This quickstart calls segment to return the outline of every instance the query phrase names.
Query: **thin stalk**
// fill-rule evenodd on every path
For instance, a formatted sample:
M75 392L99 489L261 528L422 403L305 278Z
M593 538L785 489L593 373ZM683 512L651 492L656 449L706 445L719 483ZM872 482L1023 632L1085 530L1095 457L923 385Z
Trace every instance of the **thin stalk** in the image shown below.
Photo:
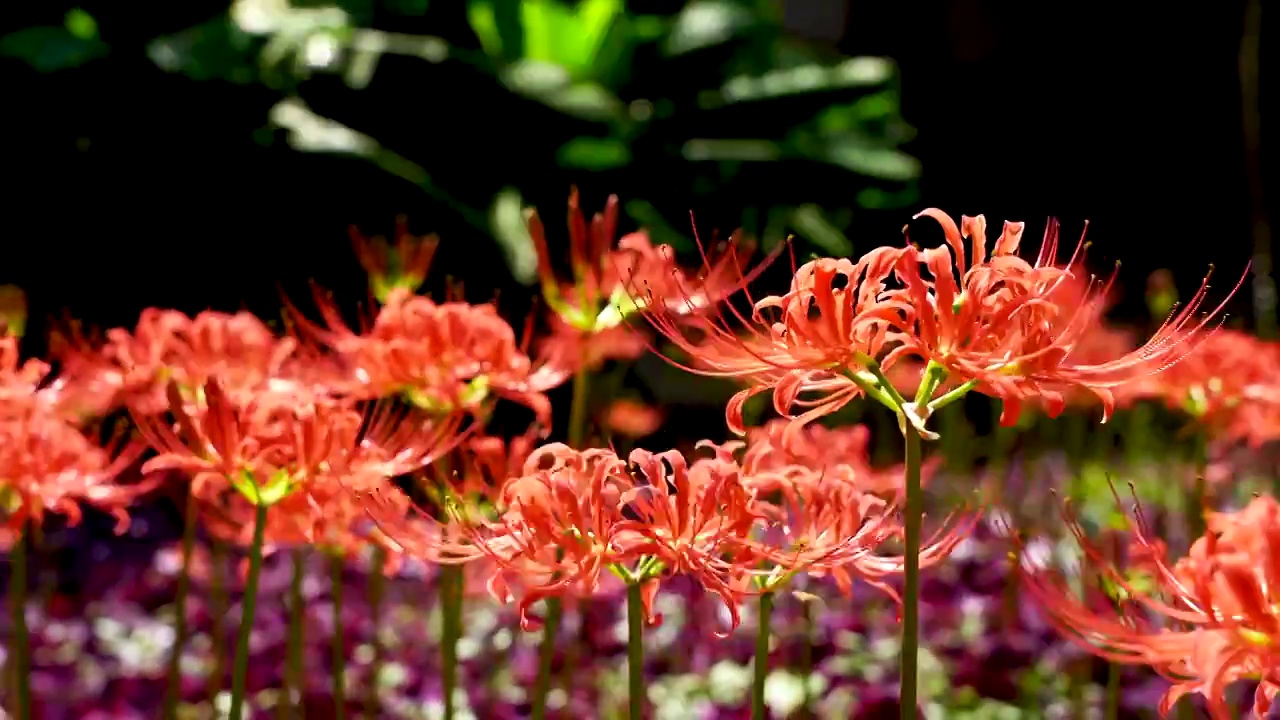
M904 523L904 583L902 629L902 650L900 672L900 708L902 720L917 720L919 588L919 555L920 551L923 507L921 485L921 436L908 423L904 433L906 442L905 463L906 503Z
M1195 475L1193 486L1187 499L1185 509L1189 543L1194 543L1205 531L1204 515L1206 499L1207 438L1203 430L1197 430L1194 435L1192 447L1192 459ZM1179 720L1192 720L1197 717L1196 710L1188 698L1184 697L1176 706L1176 714Z
M812 706L811 679L813 672L813 645L815 626L812 603L805 600L802 604L802 619L804 630L804 641L801 648L800 667L800 673L803 685L803 698L798 717L807 718L812 718Z
M227 580L225 576L227 561L226 547L222 542L214 540L210 547L210 590L211 648L213 667L209 679L208 693L210 697L215 697L222 691L226 673L226 641L224 624L229 604Z
M346 654L343 617L343 573L345 568L344 557L336 552L330 558L333 634L331 639L332 687L335 720L345 719L346 703L345 691L346 687L345 676Z
M1205 532L1204 516L1207 500L1206 471L1207 465L1207 439L1203 430L1196 430L1193 437L1192 454L1192 460L1194 471L1193 485L1186 502L1185 513L1189 542L1193 542Z
M372 549L371 566L368 588L368 598L370 606L370 619L372 630L370 641L372 654L364 704L366 717L371 719L379 716L378 680L382 666L382 645L379 633L382 604L385 586L385 578L384 569L387 557L385 548L375 544ZM446 693L445 705L446 711L445 716L446 720L451 720L452 702Z
M183 682L183 675L181 661L188 634L187 611L187 602L190 586L190 571L196 536L198 508L197 496L192 492L188 492L184 515L185 523L181 544L181 572L178 578L174 608L174 641L168 665L168 685L163 707L163 719L168 720L175 720Z
M291 552L292 570L288 599L289 615L287 633L286 664L284 677L285 683L283 697L280 703L280 717L285 720L292 717L301 720L304 715L305 682L303 668L303 646L304 608L302 587L305 574L305 562L306 556L304 548L296 548ZM294 696L295 692L298 698L295 703Z
M775 596L773 592L764 592L759 598L757 629L753 665L752 706L752 720L768 720L768 711L765 701L765 686L768 676L771 633L771 622Z
M1104 714L1105 720L1119 720L1121 699L1121 667L1118 663L1112 662L1108 664L1108 672L1105 699ZM1111 548L1112 562L1118 562L1120 553L1118 538L1112 537L1111 542ZM1123 612L1120 601L1112 599L1113 610L1119 615Z
M455 716L454 697L458 682L458 668L457 645L462 633L462 625L463 593L465 580L463 567L459 565L442 565L440 568L438 592L441 605L442 638L441 642L442 666L443 714L444 720L452 720Z
M590 377L588 372L584 370L576 373L573 378L572 389L572 402L567 433L568 444L575 449L580 449L586 434Z
M1108 674L1106 690L1104 716L1105 720L1119 720L1120 716L1121 692L1121 666L1116 663L1110 663L1108 667Z
M539 649L539 663L532 698L531 720L546 720L546 702L551 683L556 642L562 611L562 605L559 598L549 598L545 601L546 605L542 639Z
M563 606L560 597L549 597L544 601L546 609L542 639L539 649L538 669L533 690L531 720L541 720L545 719L547 695L551 688L557 636L563 615ZM567 442L571 448L581 449L586 435L589 405L590 374L586 371L582 369L573 376L571 407L567 432ZM566 677L566 686L572 677Z
M248 571L243 595L240 625L237 639L233 669L231 698L228 716L231 720L241 720L246 689L248 660L262 563L262 553L269 506L260 503L255 506L256 511L253 538L250 550Z
M27 548L31 524L27 523L10 552L10 606L13 638L12 657L9 663L16 696L13 716L18 720L31 720L30 672L31 664L28 626L26 620L27 586L28 575Z
M643 638L644 612L640 582L632 582L627 585L628 667L628 720L642 720L644 711L645 699L644 654Z

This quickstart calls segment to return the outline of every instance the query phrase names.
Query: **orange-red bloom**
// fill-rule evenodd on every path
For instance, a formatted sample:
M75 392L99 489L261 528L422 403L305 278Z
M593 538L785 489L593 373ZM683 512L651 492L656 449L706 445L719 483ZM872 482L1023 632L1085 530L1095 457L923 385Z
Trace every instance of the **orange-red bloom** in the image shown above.
M746 556L747 541L760 516L754 505L754 495L742 478L739 464L723 454L689 463L677 450L657 453L636 449L629 456L634 484L618 498L618 504L636 519L622 519L612 527L613 541L624 554L630 557L648 556L672 573L690 576L723 601L731 619L731 630L740 623L739 608L742 597L740 579L750 573L752 558ZM657 590L657 578L651 582L650 595Z
M249 521L255 505L269 505L267 536L271 543L314 543L340 548L362 545L354 534L358 525L367 525L369 518L361 497L381 492L388 479L415 472L451 448L458 438L458 415L430 419L416 412L396 412L377 405L365 413L349 402L322 395L306 395L295 388L273 391L266 387L244 405L236 406L215 380L208 382L193 400L185 398L173 386L170 392L171 410L177 422L172 426L158 415L136 415L141 432L159 454L145 465L147 471L177 470L192 476L192 490L201 500L216 533L247 543L253 523Z
M10 530L18 533L28 520L41 521L45 512L56 512L76 521L80 518L79 502L85 502L116 515L122 529L127 523L126 504L156 486L155 478L128 486L117 483L115 479L139 458L146 447L119 437L105 449L89 438L76 424L79 418L68 412L59 380L50 376L50 366L40 360L19 361L17 338L3 335L0 339L0 509Z
M595 594L605 571L634 558L612 542L614 525L623 519L618 501L630 485L625 463L608 450L577 451L557 443L539 448L528 458L521 477L508 479L498 505L503 509L498 519L466 517L459 519L467 544L495 562L496 570L489 584L492 595L504 603L517 594L522 627L535 628L540 622L528 612L542 598L578 593Z
M1275 596L1280 583L1280 505L1270 496L1261 496L1236 513L1207 513L1205 534L1192 545L1189 553L1172 564L1166 562L1164 544L1154 537L1139 514L1133 524L1128 568L1117 567L1108 553L1090 543L1077 523L1071 524L1085 551L1084 567L1099 573L1115 590L1109 602L1089 603L1074 596L1064 579L1051 569L1024 562L1021 567L1023 583L1061 634L1086 649L1113 662L1150 666L1173 682L1159 709L1166 716L1176 701L1188 692L1204 695L1214 720L1227 720L1233 716L1226 702L1226 686L1246 677L1260 682L1255 698L1254 717L1264 719L1280 686L1280 599Z
M431 235L418 237L409 232L407 218L397 217L394 247L382 236L366 237L355 227L350 228L350 237L359 262L368 275L373 296L380 302L385 302L395 290L415 292L422 286L439 243L438 237Z
M1255 447L1280 437L1280 383L1276 380L1280 367L1280 345L1263 341L1247 333L1223 329L1215 332L1201 342L1195 353L1157 375L1121 388L1125 400L1151 398L1160 400L1170 407L1189 413L1216 439L1229 441L1245 440Z
M886 468L873 468L869 452L870 430L864 425L828 428L818 424L807 425L786 445L783 440L792 424L787 419L773 419L763 426L748 431L747 446L742 462L745 471L752 476L780 471L795 465L812 471L828 481L845 483L862 492L893 496L903 492L904 471L900 465ZM927 483L941 463L938 458L931 458L922 464L921 473L922 483Z
M632 399L620 399L613 402L605 412L604 423L611 431L628 438L640 438L653 434L662 424L664 416L663 410Z
M1112 389L1149 376L1173 365L1194 350L1222 304L1203 317L1196 316L1207 296L1207 283L1140 348L1108 360L1079 357L1081 343L1101 321L1110 283L1094 289L1092 282L1082 288L1072 271L1054 266L1058 245L1058 224L1051 221L1034 265L1016 256L1023 232L1022 223L1007 223L989 255L987 249L986 222L982 216L961 218L961 227L941 211L932 208L919 213L942 224L946 241L942 247L921 251L912 248L898 263L897 275L905 287L899 296L915 309L892 333L898 344L891 354L914 355L946 369L949 377L975 383L978 391L1000 398L1004 405L1003 423L1015 423L1022 403L1029 400L1042 404L1053 417L1065 407L1065 393L1076 389L1094 393L1103 404L1105 420L1115 407ZM1083 238L1068 268L1079 267ZM966 259L965 238L972 250L972 267ZM927 268L930 280L920 273Z
M390 295L365 334L352 332L329 302L320 301L325 327L297 317L303 331L319 341L325 349L335 354L343 370L329 382L336 391L367 399L400 396L427 412L480 411L485 401L496 395L532 408L543 427L549 425L550 405L544 393L565 381L569 370L556 362L537 363L526 354L513 329L490 304L474 305L461 302L438 303L400 289Z
M707 376L736 378L750 385L735 395L726 408L726 419L733 432L745 433L741 414L747 399L772 389L776 411L789 416L794 406L805 410L796 420L796 427L833 412L864 393L864 386L851 376L861 369L864 359L880 356L886 349L888 321L911 309L886 295L886 283L904 250L884 248L873 250L856 263L845 260L826 259L809 262L797 270L787 295L768 296L755 303L749 319L730 306L708 314L686 319L658 311L647 315L654 327L690 359L687 363L670 357L668 361L688 371Z
M644 231L627 234L614 243L618 217L618 198L611 195L603 211L588 221L580 208L576 189L571 192L568 211L570 280L563 284L555 271L542 221L534 211L529 214L528 229L536 250L543 297L554 314L554 333L543 341L547 353L577 362L573 369L592 369L609 359L628 360L640 355L647 343L643 337L624 338L623 333L636 332L619 327L634 313L654 304L675 315L699 314L750 280L742 271L741 264L754 249L736 234L714 258L703 255L704 267L696 277L685 273L678 265L670 246L654 246Z
M261 384L271 381L278 384L292 382L291 373L300 368L293 357L297 347L293 338L280 338L255 316L246 312L230 314L208 310L191 317L177 311L149 308L142 312L133 332L118 328L107 331L107 342L96 349L83 339L62 338L69 343L59 352L81 411L100 414L120 403L141 414L163 412L169 403L166 394L171 383L176 383L183 392L190 392L215 377L223 390L238 402L255 393ZM97 400L94 408L85 398Z

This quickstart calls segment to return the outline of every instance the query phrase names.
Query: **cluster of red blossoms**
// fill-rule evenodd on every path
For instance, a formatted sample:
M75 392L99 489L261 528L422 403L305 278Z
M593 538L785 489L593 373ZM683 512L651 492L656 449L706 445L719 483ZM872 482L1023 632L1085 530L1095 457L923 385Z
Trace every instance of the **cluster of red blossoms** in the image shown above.
M1201 315L1206 285L1136 350L1104 324L1110 285L1083 274L1082 242L1068 262L1058 262L1058 226L1052 223L1033 263L1018 256L1024 225L1007 222L993 241L981 216L956 222L936 209L920 213L943 225L942 247L882 246L857 260L820 258L795 269L790 289L740 310L729 300L755 278L742 267L751 247L734 237L691 274L641 232L616 239L617 200L589 221L572 197L569 210L570 276L556 276L541 220L529 217L551 323L539 342L509 325L492 305L419 296L436 243L401 229L394 243L354 237L379 305L371 320L355 330L327 297L317 295L318 321L291 305L283 335L247 313L144 311L135 328L110 330L102 341L63 343L56 378L41 361L19 362L15 337L0 340L0 470L10 528L19 529L48 510L74 514L80 500L120 513L138 494L175 475L188 479L203 522L224 540L264 547L314 544L342 553L377 544L396 556L472 566L498 600L518 600L525 625L538 624L530 609L541 598L592 595L606 581L638 586L648 602L665 576L686 574L723 600L735 624L744 598L779 589L799 573L833 577L843 588L860 579L894 593L889 579L904 569L904 470L871 468L865 428L828 429L813 423L857 398L870 398L896 412L903 432L931 440L930 415L972 391L999 398L1008 424L1027 406L1056 416L1070 403L1098 402L1107 418L1118 405L1154 396L1191 411L1229 440L1269 441L1280 417L1273 376L1277 348L1215 326L1222 306ZM1151 581L1140 583L1101 552L1094 558L1134 602L1163 614L1176 628L1059 593L1048 570L1022 573L1060 628L1116 660L1152 665L1177 680L1168 702L1192 690L1221 705L1223 684L1244 676L1263 680L1255 711L1264 712L1278 686L1275 547L1280 535L1276 502L1264 497L1236 515L1215 515L1187 557L1170 566L1145 527L1134 528L1136 565ZM670 361L699 374L737 379L746 386L727 406L728 425L745 440L701 445L694 453L634 451L624 457L571 430L569 443L539 444L551 422L547 392L612 360L634 358L653 345L646 328L632 326L638 316L681 353ZM529 432L511 440L485 434L486 420L501 399L525 405L535 418ZM919 548L919 566L941 562L972 525L975 515L961 511ZM99 420L124 411L142 440L98 444ZM750 431L742 420L745 401L767 391L780 418ZM142 465L143 484L123 485L115 479L140 460L148 447L156 453Z

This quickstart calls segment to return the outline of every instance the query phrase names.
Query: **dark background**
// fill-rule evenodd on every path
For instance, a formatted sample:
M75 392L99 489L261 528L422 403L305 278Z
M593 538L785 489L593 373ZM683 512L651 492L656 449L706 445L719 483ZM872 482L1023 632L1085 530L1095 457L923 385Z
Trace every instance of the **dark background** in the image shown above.
M22 285L30 297L33 323L64 308L95 325L127 324L147 304L190 310L248 307L268 314L277 304L277 283L296 294L310 277L341 292L358 292L361 279L345 234L353 222L372 232L390 229L393 216L407 213L417 230L439 230L446 241L436 268L462 277L478 296L511 284L497 246L441 208L437 198L363 160L297 152L267 123L269 109L285 92L302 92L312 107L424 158L449 157L449 180L462 196L480 197L511 175L557 230L569 183L579 184L593 205L607 192L643 193L670 218L695 209L702 227L731 231L739 222L736 204L760 204L769 194L812 196L826 207L855 203L853 189L803 166L781 163L754 180L749 193L731 183L688 192L679 164L606 173L560 169L535 140L561 121L551 115L513 111L474 74L424 80L410 60L392 58L379 64L374 81L358 95L323 77L282 88L205 74L163 72L147 54L146 44L226 13L225 2L86 2L79 6L94 17L109 53L65 68L43 72L16 51L1 59L3 170L6 176L0 281ZM903 148L921 162L922 174L899 207L858 209L841 224L857 249L900 241L899 228L922 207L1028 221L1033 241L1044 218L1056 214L1072 239L1089 218L1093 263L1105 272L1120 258L1127 293L1120 312L1141 313L1141 286L1152 269L1172 267L1186 296L1212 262L1222 270L1217 287L1228 288L1254 253L1254 223L1262 204L1250 200L1238 60L1246 12L1244 2L1205 3L1184 9L1163 4L1031 3L968 0L910 3L794 1L783 4L785 30L826 53L832 45L847 55L884 55L898 62L902 117L919 131ZM374 10L369 21L379 28L468 40L462 6L434 1L424 17ZM0 34L34 26L59 26L71 4L8 2L0 13ZM648 90L678 89L681 77L655 75ZM631 3L651 12L676 11L682 2ZM1261 88L1274 63L1263 53ZM932 243L929 229L921 227L917 239ZM755 111L757 121L782 109ZM1260 98L1264 115L1274 92Z

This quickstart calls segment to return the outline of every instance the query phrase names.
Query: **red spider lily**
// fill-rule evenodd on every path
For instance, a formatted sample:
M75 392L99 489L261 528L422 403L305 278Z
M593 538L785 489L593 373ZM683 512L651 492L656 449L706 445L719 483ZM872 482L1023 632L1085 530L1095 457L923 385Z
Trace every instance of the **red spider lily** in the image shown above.
M691 466L677 450L657 453L636 449L630 455L635 485L624 492L617 501L637 519L622 519L611 527L613 543L626 557L652 557L672 573L690 576L710 592L719 595L730 615L732 631L740 624L741 582L735 582L751 568L742 551L746 546L746 540L759 519L752 494L744 483L737 463L723 456L698 459ZM645 590L656 594L657 584L655 579Z
M743 481L756 499L756 507L766 521L755 534L742 541L763 568L757 571L766 586L781 584L797 573L832 577L846 593L855 579L861 579L889 593L896 601L897 593L884 582L886 578L903 573L903 558L880 555L879 550L887 541L903 537L900 515L900 478L893 486L874 480L860 481L852 467L826 466L817 461L815 467L785 462L789 455L781 449L779 440L791 426L786 420L776 420L755 434L755 445L749 444L742 462ZM920 568L936 565L946 559L958 543L970 534L978 515L961 510L948 515L939 531L920 547ZM716 447L718 456L727 460L743 445L738 441ZM867 484L883 486L896 497L889 502L864 488ZM811 425L801 437L810 441L827 433L840 433ZM807 461L814 462L818 456L810 454Z
M1153 536L1139 510L1131 524L1130 566L1120 569L1108 554L1089 541L1073 517L1069 524L1084 549L1086 566L1098 572L1120 595L1107 603L1092 605L1072 595L1063 577L1050 569L1022 562L1022 582L1060 634L1087 650L1112 662L1150 666L1174 683L1161 702L1160 712L1166 716L1179 698L1191 692L1204 695L1214 720L1227 720L1233 716L1225 699L1226 686L1239 679L1260 680L1253 709L1256 719L1265 717L1280 686L1280 601L1274 594L1280 582L1280 503L1264 495L1236 513L1207 513L1205 534L1194 542L1188 554L1171 564L1165 560L1165 545Z
M740 262L753 250L736 235L728 244L729 250L712 261L705 258L704 269L696 279L688 277L677 265L670 247L652 245L645 232L627 234L614 245L618 211L618 197L610 196L602 213L595 215L589 224L580 208L576 188L570 194L568 216L571 281L563 286L554 271L543 225L536 212L530 211L528 228L536 249L543 295L551 309L572 327L586 333L594 333L616 326L651 298L659 299L674 313L698 312L731 293L748 280L740 271Z
M155 416L134 416L140 430L159 455L147 463L146 470L180 470L193 476L193 490L199 494L208 482L220 489L229 483L252 503L273 505L294 489L316 478L334 479L361 491L364 483L411 473L427 465L458 441L458 415L430 420L412 413L398 414L376 406L367 418L350 405L322 395L308 397L295 389L284 391L263 390L242 406L235 405L216 381L208 381L196 401L185 400L174 385L170 385L170 409L176 419L176 429Z
M9 530L17 534L30 519L40 523L46 511L64 515L74 524L80 517L79 502L84 502L115 515L118 521L117 529L123 531L128 525L127 504L157 486L159 475L131 485L118 484L115 479L140 458L146 446L121 439L104 448L94 443L75 427L39 405L16 406L0 399L0 494L4 499L4 510Z
M332 303L317 297L325 323L324 327L310 322L294 311L301 330L337 356L344 372L329 381L336 391L367 399L401 396L414 405L430 412L447 413L457 410L479 412L484 401L495 395L530 407L544 427L549 425L550 405L544 393L562 383L568 376L568 369L555 362L537 363L526 354L510 325L499 316L494 305L475 305L459 302L440 303L399 290L390 295L365 334L357 334L346 325Z
M746 449L742 462L745 473L750 476L782 470L788 467L798 466L817 473L828 482L842 482L862 492L880 494L900 494L903 490L903 467L873 468L870 459L870 430L864 425L830 428L816 424L806 425L800 433L795 434L789 446L782 442L791 424L787 419L773 419L760 428L754 428L748 431ZM921 482L926 484L940 465L940 458L930 458L921 465Z
M878 555L879 548L891 539L902 536L902 528L897 519L897 505L843 483L828 482L817 472L794 466L777 471L751 477L750 485L761 497L777 499L761 501L760 508L769 522L757 536L743 541L760 563L763 582L769 587L787 582L793 575L804 573L819 577L831 576L843 592L850 592L854 580L863 580L898 600L898 594L884 579L903 573L903 559ZM928 567L945 559L966 534L967 526L949 528L923 547L920 556L921 567Z
M118 328L107 331L107 341L97 348L78 334L62 338L63 345L59 354L75 386L93 388L96 393L127 405L131 410L145 414L163 412L168 403L167 387L174 382L186 393L202 385L208 379L217 378L224 391L235 399L254 392L268 380L279 383L289 376L296 347L293 338L280 338L255 316L246 312L231 314L212 311L201 312L193 318L177 311L149 308L142 312L133 332Z
M538 340L537 346L543 357L554 358L554 364L558 367L564 367L573 372L598 370L606 363L613 360L624 361L634 360L644 354L649 345L649 339L638 329L621 325L587 333L574 327L557 315L553 315L550 322L550 332Z
M1094 393L1103 404L1105 421L1116 405L1111 389L1161 371L1187 356L1208 334L1205 329L1221 311L1226 301L1200 319L1196 314L1207 296L1207 283L1140 348L1108 361L1077 358L1077 350L1086 334L1100 322L1110 284L1077 292L1071 306L1060 296L1073 273L1051 265L1058 251L1058 223L1050 222L1037 260L1033 265L1016 256L1023 229L1022 223L1007 223L988 256L985 218L962 218L963 229L939 210L929 209L919 213L941 223L946 241L942 247L921 251L910 247L897 264L896 274L905 287L896 295L915 309L894 326L892 336L898 344L889 355L915 355L945 369L950 377L973 383L980 392L998 397L1004 402L1003 423L1016 422L1022 401L1032 399L1042 402L1052 417L1065 407L1064 393L1074 388ZM966 262L964 238L969 238L973 264ZM1077 267L1083 239L1068 267ZM926 267L932 279L927 281L920 271Z
M464 497L480 498L492 502L503 494L503 490L508 479L521 475L526 462L535 450L536 434L533 430L508 440L492 436L475 437L459 447L452 455L448 466L453 474L446 481L453 494Z
M385 302L394 291L401 290L415 292L422 286L439 243L438 237L431 235L419 237L409 233L407 218L397 217L394 247L382 236L366 237L355 227L349 228L352 244L361 265L368 275L372 292L379 302Z
M1280 345L1263 341L1246 333L1224 329L1216 332L1202 341L1194 354L1159 374L1121 388L1120 399L1130 401L1145 398L1160 399L1173 408L1183 410L1196 417L1204 428L1218 439L1229 441L1244 440L1256 447L1280 436L1280 390L1274 377L1280 365Z
M529 629L541 624L528 611L540 599L578 592L594 594L606 570L635 559L612 542L612 528L623 518L618 501L630 485L625 462L608 450L577 451L559 443L539 447L528 459L522 476L508 480L500 504L505 509L497 520L462 517L459 526L467 542L458 551L464 557L477 551L495 562L495 572L490 581L490 591L500 601L509 601L516 590L521 593L518 603L522 627Z
M115 400L115 388L96 381L96 375L76 373L77 368L64 363L57 374L47 362L36 359L21 360L18 336L0 333L0 401L10 412L36 405L70 423L81 426L106 414Z
M505 487L509 479L523 476L525 464L534 450L537 438L536 427L522 435L508 440L491 436L478 436L461 443L420 477L416 486L432 505L425 509L399 488L387 485L371 489L365 497L365 511L380 536L399 554L438 564L469 564L487 559L483 551L468 543L448 511L455 506L463 507L468 517L495 517L501 514Z
M768 296L755 303L749 319L731 308L691 318L679 318L669 313L647 313L646 318L689 359L687 364L668 357L675 366L700 375L740 379L751 386L735 395L726 408L727 423L734 432L743 434L742 410L747 399L772 389L776 411L789 417L794 406L804 410L793 425L797 428L835 411L866 392L875 381L858 375L865 363L887 349L889 321L913 308L886 295L886 282L906 250L878 248L855 263L846 260L824 259L807 263L796 271L789 293L781 296ZM887 371L892 365L892 359L882 364Z
M117 477L139 459L146 447L118 434L105 449L93 441L78 427L83 418L77 410L90 399L52 373L48 364L36 359L20 361L17 337L0 335L0 479L0 492L9 530L18 532L30 518L39 522L47 510L65 515L74 523L81 517L78 502L86 502L116 515L122 530L128 523L125 505L158 485L158 475L127 486L116 482Z
M658 430L664 419L664 412L659 408L629 399L621 399L613 402L605 413L604 424L609 430L621 436L629 438L641 438L652 434Z

